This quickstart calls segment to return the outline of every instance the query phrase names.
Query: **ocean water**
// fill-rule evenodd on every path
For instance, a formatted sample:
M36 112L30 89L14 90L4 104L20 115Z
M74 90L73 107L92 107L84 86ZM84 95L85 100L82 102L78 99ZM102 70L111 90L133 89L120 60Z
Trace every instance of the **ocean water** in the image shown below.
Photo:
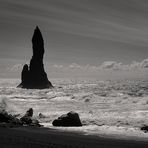
M21 81L17 79L0 79L0 108L6 110L12 114L20 114L19 118L24 115L26 111L30 108L34 108L34 117L36 118L46 127L63 130L79 132L83 132L85 134L106 135L113 134L128 135L137 136L148 137L148 133L145 133L139 129L144 125L148 125L148 80L126 80L110 81L88 80L53 79L51 81L55 87L54 89L35 90L16 88L16 87ZM74 111L78 113L82 122L84 126L82 127L52 127L52 121L61 115L69 112L70 111ZM39 113L43 114L45 118L39 118Z

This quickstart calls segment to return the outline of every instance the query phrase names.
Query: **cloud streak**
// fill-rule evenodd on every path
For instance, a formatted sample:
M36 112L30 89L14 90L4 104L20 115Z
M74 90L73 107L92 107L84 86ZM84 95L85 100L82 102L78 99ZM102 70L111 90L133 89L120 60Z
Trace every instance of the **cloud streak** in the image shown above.
M123 71L136 70L144 70L148 69L148 59L145 59L140 62L134 61L132 63L128 64L127 65L120 62L114 61L105 61L101 64L97 66L93 65L89 65L89 64L83 66L76 63L73 63L67 66L61 65L55 64L57 65L53 65L54 68L61 69L68 69L66 70L72 69L83 70L98 71L102 70L100 71L107 70L118 71L125 70Z
M110 70L134 70L132 69L137 70L143 70L148 69L148 59L145 59L140 62L134 61L130 64L128 64L126 65L120 62L112 61L106 61L102 63L99 69Z

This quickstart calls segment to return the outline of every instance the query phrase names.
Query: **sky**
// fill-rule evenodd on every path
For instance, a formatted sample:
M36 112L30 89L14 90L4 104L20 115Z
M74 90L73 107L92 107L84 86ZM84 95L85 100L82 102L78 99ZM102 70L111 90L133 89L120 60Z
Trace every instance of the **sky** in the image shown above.
M99 79L118 78L125 78L148 77L147 71L148 65L148 0L66 0L0 0L0 78L7 77L15 77L19 78L22 68L25 63L29 63L32 55L32 46L31 39L36 25L38 25L42 33L44 40L45 53L44 58L45 69L49 77L95 77Z

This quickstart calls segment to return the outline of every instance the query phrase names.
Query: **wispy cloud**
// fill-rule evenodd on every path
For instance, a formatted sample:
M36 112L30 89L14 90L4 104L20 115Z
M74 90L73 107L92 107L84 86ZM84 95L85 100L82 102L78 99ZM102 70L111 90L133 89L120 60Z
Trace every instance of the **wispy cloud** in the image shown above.
M91 65L87 64L88 65L82 65L75 63L73 63L67 66L55 64L56 65L53 65L54 68L63 69L71 70L73 69L89 71L101 71L106 70L117 71L121 70L119 71L123 70L121 71L125 70L124 71L134 70L132 69L137 70L143 70L148 69L148 59L145 59L140 62L134 61L130 62L132 63L126 64L128 65L121 63L123 62L111 61L105 61L101 64L96 66L95 65Z
M51 67L55 68L59 68L57 69L63 68L63 65L59 65L55 64Z
M140 64L140 67L143 68L148 68L148 59L144 59Z
M23 68L23 64L14 64L16 65L12 65L14 66L10 68L10 71L17 71L22 69Z
M69 69L70 68L83 69L83 66L80 66L80 65L76 63L73 63L69 65Z
M132 69L137 70L143 70L148 69L148 59L145 59L139 62L137 61L133 61L131 64L128 64L126 65L120 62L112 61L106 61L102 63L100 67L101 69L116 70L134 70Z
M106 69L113 70L117 70L122 69L123 66L122 63L119 63L115 61L106 61L102 63L99 67L101 69Z

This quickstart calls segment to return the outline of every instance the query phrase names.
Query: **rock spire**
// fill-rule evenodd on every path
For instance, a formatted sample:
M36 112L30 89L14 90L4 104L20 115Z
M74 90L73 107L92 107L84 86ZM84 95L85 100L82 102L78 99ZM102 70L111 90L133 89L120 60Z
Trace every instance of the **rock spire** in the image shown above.
M46 72L44 70L43 58L44 54L44 41L41 33L39 28L37 26L34 31L33 38L32 36L32 41L33 55L31 61L30 59L30 63L29 67L27 64L24 65L21 76L22 81L21 84L18 85L18 87L32 89L40 89L51 88L53 87L50 81L48 80Z

